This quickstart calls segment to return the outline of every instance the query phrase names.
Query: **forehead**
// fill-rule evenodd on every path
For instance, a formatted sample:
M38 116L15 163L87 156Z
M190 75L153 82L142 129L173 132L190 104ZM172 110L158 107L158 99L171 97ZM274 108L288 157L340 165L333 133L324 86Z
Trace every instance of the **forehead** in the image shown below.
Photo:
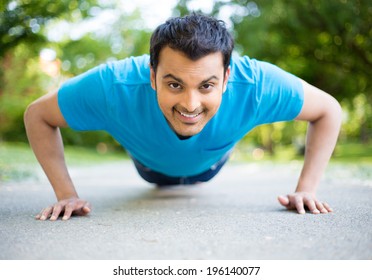
M196 60L192 60L189 58L182 52L174 50L169 47L164 47L160 53L159 58L159 62L157 71L166 74L176 74L179 76L200 76L201 80L205 76L211 75L212 74L216 76L222 76L224 68L223 65L223 56L221 52L212 53L200 58Z

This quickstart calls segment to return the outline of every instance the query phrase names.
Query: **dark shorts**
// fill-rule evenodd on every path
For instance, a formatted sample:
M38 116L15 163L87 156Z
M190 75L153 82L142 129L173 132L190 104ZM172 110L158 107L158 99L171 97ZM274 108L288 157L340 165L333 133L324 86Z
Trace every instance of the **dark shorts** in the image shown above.
M148 182L156 184L159 186L180 185L188 185L195 184L208 181L214 177L220 170L230 157L231 151L227 152L217 163L212 166L206 171L200 174L192 176L180 177L172 177L152 170L144 165L134 158L132 157L135 166L139 174L142 178Z

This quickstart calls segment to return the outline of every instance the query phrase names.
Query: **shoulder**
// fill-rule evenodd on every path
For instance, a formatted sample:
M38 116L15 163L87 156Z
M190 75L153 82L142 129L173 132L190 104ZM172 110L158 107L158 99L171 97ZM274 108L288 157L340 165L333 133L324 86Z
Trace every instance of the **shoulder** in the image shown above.
M110 62L102 66L102 72L107 75L111 76L114 83L123 83L128 85L133 84L138 84L149 83L150 78L149 55L142 55L142 56L126 58L122 60Z
M230 65L231 71L230 81L232 82L247 83L254 84L260 81L262 75L266 70L267 72L272 64L265 62L254 59L247 56L239 56L235 54L232 57Z
M253 60L246 56L239 56L234 54L231 59L230 65L231 73L229 80L229 82L238 83L254 83L256 79L255 66Z
M231 76L230 81L233 82L248 83L255 84L259 83L268 78L271 79L281 79L283 74L286 72L277 66L268 62L258 60L251 58L247 56L243 56L233 55L230 65L231 69Z

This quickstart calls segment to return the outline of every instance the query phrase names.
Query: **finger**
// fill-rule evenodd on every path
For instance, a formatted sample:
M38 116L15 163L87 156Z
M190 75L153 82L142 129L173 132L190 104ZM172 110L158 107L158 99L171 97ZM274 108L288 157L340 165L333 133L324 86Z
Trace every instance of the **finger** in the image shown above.
M73 212L75 208L73 203L68 203L65 207L64 215L62 219L63 220L67 220L71 217L72 213Z
M54 206L50 206L46 208L41 212L40 220L46 220L50 215L52 211L53 207Z
M35 219L40 219L45 209L45 208L41 210L35 217Z
M85 204L83 208L84 213L87 214L91 212L91 208L92 208L89 202L85 203Z
M50 220L53 221L57 220L63 208L63 206L59 204L55 204L57 205L54 205L53 213L52 214Z
M288 197L284 196L280 195L282 196L278 196L278 200L281 205L288 208L289 206L289 201Z
M325 203L324 201L323 205L328 212L333 212L333 209L327 204L329 203Z
M295 208L296 208L298 213L301 214L305 214L304 203L302 197L298 197L298 195L295 199Z
M81 201L82 203L77 204L80 206L77 208L80 208L82 213L85 215L86 214L90 212L91 211L91 207L90 203L85 201Z
M91 206L89 202L81 201L80 201L76 204L75 205L73 213L75 215L84 216L91 212Z
M316 201L315 202L317 208L320 212L321 213L328 213L328 211L324 206L322 202Z
M314 200L312 199L309 199L305 200L305 203L307 207L308 207L310 212L314 214L319 214L320 212L317 208Z

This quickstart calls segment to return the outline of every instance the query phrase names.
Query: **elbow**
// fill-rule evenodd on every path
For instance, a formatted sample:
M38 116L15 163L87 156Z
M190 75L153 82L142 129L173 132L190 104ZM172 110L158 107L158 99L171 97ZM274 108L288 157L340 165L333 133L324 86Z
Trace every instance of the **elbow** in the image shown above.
M38 108L37 104L34 102L30 104L29 104L26 109L23 117L24 123L26 130L30 127L30 125L36 121L39 117Z
M342 113L342 108L339 102L333 97L332 96L329 103L328 101L328 105L324 115L324 119L326 123L327 123L329 128L327 129L333 130L335 133L339 134L341 129L343 112Z
M28 105L24 113L23 118L25 126L27 127L28 123L29 125L29 121L32 117L33 105L32 103Z
M332 115L333 113L336 122L341 126L343 111L342 113L342 108L340 104L337 100L333 98Z
M342 118L343 114L341 105L340 104L335 98L330 95L327 95L327 98L322 101L324 101L322 105L321 113L315 119L309 120L311 124L322 124L327 126L328 128L338 132L341 130Z
M24 113L24 117L23 118L26 129L26 131L30 129L36 128L41 129L41 127L48 127L52 128L63 127L67 126L67 125L60 111L57 103L56 94L49 94L43 96L35 101L28 105Z

